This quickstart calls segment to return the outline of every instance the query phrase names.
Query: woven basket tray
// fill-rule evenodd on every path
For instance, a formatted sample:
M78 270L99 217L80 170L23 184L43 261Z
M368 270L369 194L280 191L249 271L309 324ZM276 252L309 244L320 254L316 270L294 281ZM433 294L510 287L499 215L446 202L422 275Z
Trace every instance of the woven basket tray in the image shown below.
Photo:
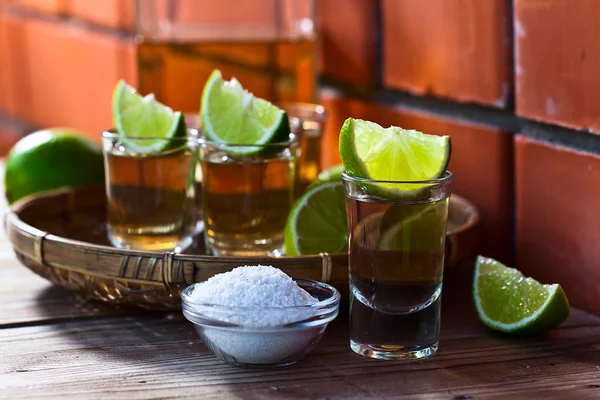
M111 302L158 309L170 309L180 307L180 290L193 283L205 280L214 275L241 265L260 264L276 266L294 278L312 279L331 283L343 292L347 292L348 282L347 254L324 254L307 256L274 258L266 257L241 258L237 257L219 257L203 255L204 251L199 240L184 254L148 252L113 248L107 241L105 225L105 195L103 187L60 190L30 197L14 204L5 216L5 230L19 260L30 269L45 278L64 287L77 291L85 296ZM446 258L446 268L472 256L477 235L474 228L479 220L478 212L469 202L453 194L450 204Z

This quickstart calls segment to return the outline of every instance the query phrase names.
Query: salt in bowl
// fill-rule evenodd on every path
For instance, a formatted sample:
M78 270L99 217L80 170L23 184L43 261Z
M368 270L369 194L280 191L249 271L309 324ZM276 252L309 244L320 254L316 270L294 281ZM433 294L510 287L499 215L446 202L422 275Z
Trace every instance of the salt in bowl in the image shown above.
M230 364L241 366L283 366L292 364L307 355L319 342L328 324L339 314L340 293L334 287L318 281L297 279L295 283L319 301L310 305L285 307L232 307L200 302L193 298L192 293L200 283L194 284L184 289L181 295L184 316L193 323L198 334L218 358ZM230 321L244 321L239 323Z

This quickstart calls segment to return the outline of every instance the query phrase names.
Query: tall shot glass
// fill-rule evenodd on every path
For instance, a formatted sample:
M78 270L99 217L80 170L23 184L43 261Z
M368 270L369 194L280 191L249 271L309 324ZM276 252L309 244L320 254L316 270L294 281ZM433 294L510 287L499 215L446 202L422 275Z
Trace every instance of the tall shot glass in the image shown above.
M113 131L106 131L102 135L106 182L108 238L115 247L139 250L165 251L170 250L181 251L190 245L197 221L197 213L195 209L196 196L194 184L194 170L198 157L196 137L143 139L119 136Z
M350 346L354 352L366 357L392 360L397 359L413 359L427 357L437 352L439 339L441 295L449 198L451 193L453 176L449 171L442 178L425 181L376 181L352 177L343 172L349 232L350 330Z

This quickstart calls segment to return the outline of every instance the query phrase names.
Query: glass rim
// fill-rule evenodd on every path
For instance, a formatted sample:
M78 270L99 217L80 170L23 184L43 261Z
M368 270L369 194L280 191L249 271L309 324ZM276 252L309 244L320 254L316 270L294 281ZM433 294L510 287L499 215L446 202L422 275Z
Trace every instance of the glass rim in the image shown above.
M198 140L198 136L193 133L198 131L194 128L186 128L187 136L169 137L144 137L124 136L117 133L115 127L107 130L102 131L101 136L102 139L123 139L129 141L161 141L186 142L194 141Z
M239 148L252 147L268 149L269 148L286 148L291 147L294 145L299 146L299 138L293 134L294 137L287 141L281 142L270 142L262 144L250 144L232 143L212 141L207 139L204 137L197 137L193 138L199 145L205 147L209 146L213 146L219 148Z
M297 118L305 121L309 120L317 122L324 122L328 117L328 113L326 109L323 105L315 103L303 102L283 101L281 102L275 102L274 104L282 109L287 113L290 118ZM293 109L300 110L299 114L305 115L303 113L311 114L311 117L306 118L300 117L296 115L292 115L288 110L295 110Z
M345 181L357 183L365 183L388 184L416 184L421 185L434 184L441 184L452 181L455 175L450 171L446 170L443 177L426 180L399 181L387 180L373 180L375 179L357 177L349 175L344 170L342 173L342 179Z

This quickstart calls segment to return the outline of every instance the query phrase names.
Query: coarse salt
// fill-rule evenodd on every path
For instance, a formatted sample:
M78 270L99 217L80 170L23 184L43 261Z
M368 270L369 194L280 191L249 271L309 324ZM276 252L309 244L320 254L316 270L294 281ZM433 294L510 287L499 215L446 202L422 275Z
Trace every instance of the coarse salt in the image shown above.
M271 266L246 266L238 267L229 272L219 274L196 286L192 294L193 299L201 302L230 307L286 307L308 305L317 302L308 292L298 286L294 280L279 269Z

